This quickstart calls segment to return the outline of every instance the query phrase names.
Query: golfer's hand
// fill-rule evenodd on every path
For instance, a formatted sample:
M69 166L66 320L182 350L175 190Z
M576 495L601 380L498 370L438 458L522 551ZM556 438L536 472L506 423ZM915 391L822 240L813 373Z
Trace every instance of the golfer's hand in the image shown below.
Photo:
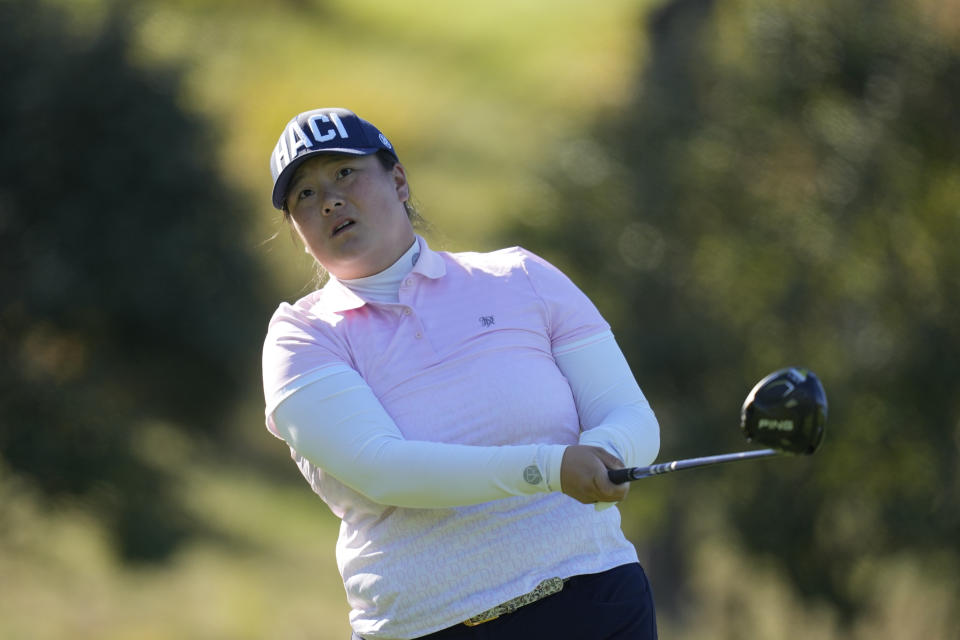
M600 502L616 502L625 498L630 487L630 483L614 484L609 480L608 469L615 469L624 467L622 462L602 448L583 445L572 445L567 447L562 458L561 471L561 488L562 492L585 504Z

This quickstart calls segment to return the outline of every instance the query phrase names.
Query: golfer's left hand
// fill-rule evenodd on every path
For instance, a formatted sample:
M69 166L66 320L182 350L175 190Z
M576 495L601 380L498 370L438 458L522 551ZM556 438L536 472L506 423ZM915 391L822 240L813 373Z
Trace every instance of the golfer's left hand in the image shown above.
M583 445L572 445L567 447L562 458L561 471L561 488L562 492L585 504L601 502L617 502L625 498L629 490L630 483L614 484L609 479L607 470L622 468L624 464L610 453L599 447Z

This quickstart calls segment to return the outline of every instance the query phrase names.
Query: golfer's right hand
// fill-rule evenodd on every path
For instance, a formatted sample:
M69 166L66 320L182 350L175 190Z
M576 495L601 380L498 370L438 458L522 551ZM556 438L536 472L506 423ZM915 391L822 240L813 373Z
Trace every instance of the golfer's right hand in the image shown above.
M562 458L561 471L561 488L562 492L585 504L600 502L617 502L625 498L631 483L613 484L608 477L608 469L618 469L624 466L622 462L602 448L584 445L572 445L567 447Z

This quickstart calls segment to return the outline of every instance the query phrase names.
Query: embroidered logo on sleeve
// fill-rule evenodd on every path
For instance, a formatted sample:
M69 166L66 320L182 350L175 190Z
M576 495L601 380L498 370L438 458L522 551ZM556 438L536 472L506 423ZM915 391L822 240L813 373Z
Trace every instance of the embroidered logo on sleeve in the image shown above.
M482 327L487 328L492 327L495 323L495 318L492 314L488 316L480 316L479 321Z
M529 484L534 485L539 485L542 481L542 476L539 468L535 465L528 465L523 471L524 480Z

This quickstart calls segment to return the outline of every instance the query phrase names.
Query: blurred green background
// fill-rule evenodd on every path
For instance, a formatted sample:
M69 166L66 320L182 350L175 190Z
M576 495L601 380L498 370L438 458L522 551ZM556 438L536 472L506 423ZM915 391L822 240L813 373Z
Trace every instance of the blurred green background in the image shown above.
M268 154L286 121L300 111L321 106L348 106L383 129L399 149L436 248L483 250L520 243L560 265L594 299L611 324L662 425L661 460L742 449L738 409L754 381L785 365L809 366L822 377L831 403L827 437L818 455L698 470L636 483L622 509L625 527L654 583L663 638L960 639L960 632L960 201L960 2L924 0L644 0L487 2L294 0L271 2L208 0L0 0L0 638L348 638L347 609L333 554L338 522L302 480L283 447L263 427L258 350L271 311L311 289L312 265L269 204Z

